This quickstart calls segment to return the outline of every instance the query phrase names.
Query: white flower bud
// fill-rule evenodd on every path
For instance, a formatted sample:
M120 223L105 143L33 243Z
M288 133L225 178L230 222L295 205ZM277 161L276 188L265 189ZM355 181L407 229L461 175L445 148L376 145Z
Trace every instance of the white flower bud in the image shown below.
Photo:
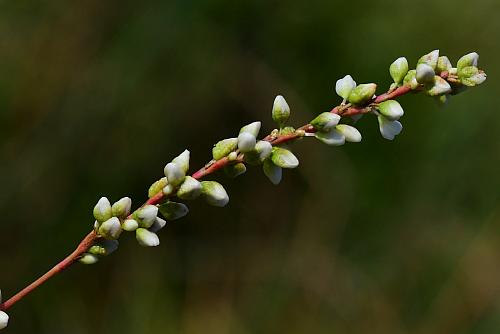
M89 253L85 253L77 260L81 263L87 265L91 265L97 263L99 260L98 256ZM0 328L1 330L1 325Z
M101 197L95 206L93 210L93 214L96 220L100 223L101 223L107 220L112 217L112 210L110 201L105 197Z
M435 75L435 73L432 67L426 64L418 64L416 70L416 79L418 83L423 84L428 84L433 83Z
M175 189L173 185L171 184L167 184L162 190L163 194L166 196L168 196L172 194Z
M101 224L98 230L98 234L102 236L107 239L117 239L120 235L122 231L120 221L117 217L112 217L106 221Z
M181 199L188 200L192 200L198 197L201 193L201 185L199 181L194 178L190 176L186 176L185 180L184 181L177 192L177 196Z
M260 161L264 161L266 159L271 155L272 149L272 145L267 141L258 141L256 145L255 146L255 150L256 152L259 156Z
M184 173L185 174L188 172L189 168L190 155L190 151L186 150L184 150L181 154L172 160L172 163L174 163L178 165L182 170Z
M471 66L477 67L478 65L478 61L479 57L478 53L474 52L467 54L460 58L457 63L457 67L458 71L466 67Z
M435 70L437 65L439 54L439 50L433 50L433 51L423 56L418 60L417 65L423 64L429 65L433 70Z
M349 142L360 142L362 138L361 134L356 128L349 125L344 124L340 124L336 126L336 130L343 134L345 136L345 140Z
M281 127L288 119L290 115L290 108L283 96L279 95L275 98L273 105L272 112L272 117L275 122Z
M167 202L160 205L159 208L160 213L168 220L175 220L183 217L188 214L189 210L187 206L184 204L171 201L167 201Z
M377 85L373 83L369 83L371 84L361 84L355 87L350 93L348 97L348 101L353 104L358 105L362 105L368 103L373 97L376 91Z
M209 204L214 206L223 207L228 204L229 198L227 193L222 185L217 182L213 181L202 181L202 194L205 199Z
M397 59L390 65L389 71L394 83L398 84L402 82L407 73L409 69L408 61L405 57L401 57Z
M144 247L154 247L159 245L160 241L157 235L153 232L146 230L148 229L142 228L138 228L136 231L136 238L139 244L140 245Z
M317 131L321 131L326 132L330 130L336 126L340 120L341 117L339 115L329 112L323 112L310 122L310 123Z
M299 161L294 154L290 151L286 149L279 147L273 147L272 153L271 155L271 159L274 164L282 168L295 168L299 165Z
M238 139L238 147L241 152L245 153L253 150L256 144L256 138L254 135L247 132L243 132L239 134Z
M227 156L229 161L233 161L237 159L238 155L236 151L235 153L234 151L232 152Z
M134 219L127 219L123 222L122 227L122 229L130 232L134 231L139 227L139 223Z
M148 228L153 224L158 213L158 207L154 205L145 205L145 206L139 209L133 214L133 218L138 222L139 226L144 228Z
M6 328L8 326L9 318L8 314L3 311L0 311L0 330Z
M154 224L149 228L149 231L156 233L164 227L165 227L167 222L165 220L158 217L155 220Z
M261 122L260 121L256 121L256 122L251 123L241 128L239 134L244 133L244 132L252 134L255 137L257 137L260 131L261 126Z
M379 124L379 128L380 132L384 138L389 140L393 140L395 136L399 134L402 130L402 124L398 121L393 121L389 120L380 114L378 117Z
M436 68L436 73L439 74L446 71L447 73L452 67L452 65L448 57L444 56L440 56L438 59L437 65Z
M338 95L344 99L347 99L352 90L356 87L356 83L350 75L346 75L345 77L336 81L335 90Z
M336 146L340 146L344 144L346 139L344 135L339 131L335 129L330 130L332 131L326 132L316 132L315 135L316 138L326 144Z
M282 168L278 166L277 166L269 159L268 159L264 161L263 168L264 173L272 183L276 185L279 184L282 178Z
M381 102L378 106L380 113L390 120L397 120L401 117L403 116L404 112L401 106L398 101L392 100Z
M226 156L236 149L238 144L238 139L236 138L230 138L222 140L215 144L212 150L213 159L218 160L219 160Z
M449 83L444 79L439 76L435 76L435 78L434 85L427 91L428 95L433 96L437 96L450 93L452 89Z
M172 184L174 187L177 186L183 182L185 176L185 172L184 171L178 164L171 162L166 165L164 169L164 173L167 178L169 184Z
M118 201L113 204L112 208L112 212L113 216L118 217L125 217L129 215L131 208L132 202L130 198L128 197L124 197Z

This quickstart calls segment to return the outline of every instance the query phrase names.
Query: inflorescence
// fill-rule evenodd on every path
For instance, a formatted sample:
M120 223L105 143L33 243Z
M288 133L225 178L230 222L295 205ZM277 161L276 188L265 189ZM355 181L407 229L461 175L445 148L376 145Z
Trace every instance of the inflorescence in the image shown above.
M393 81L388 91L380 96L375 96L377 85L373 83L357 84L349 74L336 82L335 91L343 99L340 105L315 117L311 122L297 129L287 125L290 114L290 106L280 94L275 98L272 110L272 117L279 127L261 140L257 140L262 122L254 122L241 128L237 136L222 140L215 144L212 150L213 159L204 167L192 175L188 175L190 154L187 149L164 167L164 176L152 184L148 191L148 202L131 213L132 203L130 197L124 197L113 204L105 197L100 198L93 210L95 236L91 245L76 257L82 264L94 264L102 257L110 254L118 248L118 239L123 232L134 232L139 245L147 247L159 246L160 242L157 233L170 221L181 218L188 214L189 210L186 204L180 202L202 198L210 205L223 207L229 203L228 194L222 185L215 181L198 180L222 168L229 177L236 177L244 173L249 165L261 165L264 173L273 184L279 184L282 178L283 169L296 168L299 164L298 158L282 144L304 137L314 137L324 143L337 146L349 142L360 142L362 138L361 133L351 125L340 123L344 119L358 119L364 114L374 114L377 118L381 135L386 139L393 140L402 130L402 125L399 121L404 112L396 97L413 92L422 92L444 103L452 96L464 91L469 87L479 85L486 80L486 74L478 68L478 54L474 52L461 57L454 68L447 56L439 56L439 51L435 50L419 58L415 69L410 70L407 59L403 57L396 59L388 68ZM0 330L8 325L9 316L3 311L0 290Z

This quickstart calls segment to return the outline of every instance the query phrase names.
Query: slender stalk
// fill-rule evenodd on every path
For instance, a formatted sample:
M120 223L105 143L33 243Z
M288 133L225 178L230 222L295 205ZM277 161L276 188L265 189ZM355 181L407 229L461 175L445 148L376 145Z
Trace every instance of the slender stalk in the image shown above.
M83 239L75 250L68 256L39 278L9 299L0 305L0 310L7 310L25 297L38 287L54 276L70 266L82 256L100 237L93 230ZM407 86L402 86L377 97L368 102L365 106L360 106L342 105L334 107L330 112L345 116L352 116L367 113L371 111L370 105L374 103L378 103L407 94L413 90ZM206 176L212 174L228 165L238 162L244 162L244 155L240 153L236 160L230 160L226 157L219 160L212 160L192 175L194 179L201 179ZM274 146L289 142L304 136L305 133L314 133L315 129L310 124L306 124L290 134L283 135L275 134L271 134L262 139L270 142ZM141 206L158 204L165 199L165 195L160 192L152 197ZM444 72L441 75L444 79L448 79L448 73Z

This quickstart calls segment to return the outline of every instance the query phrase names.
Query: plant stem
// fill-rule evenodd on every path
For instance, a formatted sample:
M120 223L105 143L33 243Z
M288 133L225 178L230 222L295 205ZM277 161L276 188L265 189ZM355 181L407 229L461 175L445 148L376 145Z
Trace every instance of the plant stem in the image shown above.
M100 237L93 230L81 241L76 249L68 256L39 278L9 299L0 305L0 310L7 310L38 287L54 276L70 266L82 256ZM352 116L367 113L371 111L370 105L374 103L378 103L404 95L413 90L408 86L401 86L394 90L378 96L370 101L364 106L355 106L345 105L337 106L330 111L343 116ZM200 179L236 162L244 162L244 155L240 154L236 160L230 160L226 157L219 160L212 160L192 175L193 178ZM293 133L284 135L275 135L271 134L262 139L270 142L273 146L289 142L304 136L304 132L314 133L315 129L309 124L306 124ZM158 204L166 198L162 191L152 197L141 206ZM444 79L448 79L448 73L444 71L441 75Z

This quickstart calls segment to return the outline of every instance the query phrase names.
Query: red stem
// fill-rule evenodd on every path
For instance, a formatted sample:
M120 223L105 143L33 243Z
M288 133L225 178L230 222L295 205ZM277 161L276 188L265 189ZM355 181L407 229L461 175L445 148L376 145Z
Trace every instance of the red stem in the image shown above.
M67 268L82 256L100 237L93 230L82 240L78 246L72 253L42 276L0 305L0 310L7 310L49 279ZM337 106L330 111L343 116L351 116L366 113L372 110L367 106L373 103L378 103L404 95L413 90L407 86L401 86L394 90L381 95L372 100L364 106L350 106L346 108L342 106ZM219 160L213 160L192 175L193 178L200 179L219 170L232 163L238 162L242 162L244 156L240 155L236 160L232 161L225 157ZM310 124L306 124L298 129L299 130L291 134L283 135L269 135L262 139L268 141L273 145L279 145L296 139L303 136L303 132L314 133L315 129ZM165 197L162 191L158 193L142 205L154 205L160 203ZM449 74L445 72L440 75L446 79Z

